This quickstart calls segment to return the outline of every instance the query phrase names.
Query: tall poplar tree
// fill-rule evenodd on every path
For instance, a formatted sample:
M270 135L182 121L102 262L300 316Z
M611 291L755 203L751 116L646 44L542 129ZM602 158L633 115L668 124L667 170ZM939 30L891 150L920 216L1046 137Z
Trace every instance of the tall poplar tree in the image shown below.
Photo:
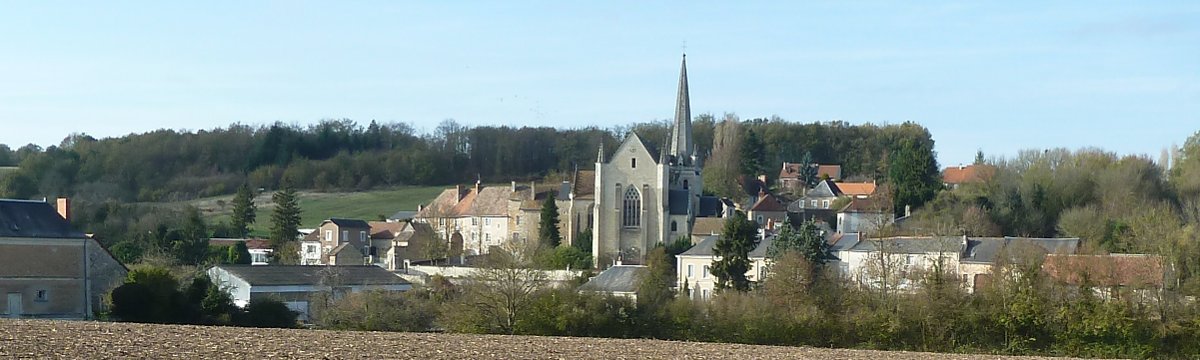
M254 202L254 194L248 184L243 184L238 190L233 200L233 204L232 227L236 230L238 235L243 237L247 236L250 232L249 226L256 222L256 212L257 208Z

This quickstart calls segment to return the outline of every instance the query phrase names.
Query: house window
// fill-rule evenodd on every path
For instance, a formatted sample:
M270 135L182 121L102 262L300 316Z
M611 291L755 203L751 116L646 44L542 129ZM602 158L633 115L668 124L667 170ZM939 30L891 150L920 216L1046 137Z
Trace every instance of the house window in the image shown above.
M677 223L676 221L672 221L671 224L671 231L673 232L677 231Z
M475 217L472 217L471 220L471 225L474 226L478 226L478 222L479 218Z
M334 241L333 231L331 230L326 230L325 233L325 240L328 241Z
M688 264L687 267L687 278L692 278L693 276L694 265L690 264Z
M703 289L702 292L702 300L708 300L710 296L710 290L708 289Z
M40 289L36 291L35 301L43 302L48 301L48 291L44 289Z
M485 242L489 244L491 243L490 238L490 233L486 233L485 236Z
M317 245L313 245L311 244L306 246L306 253L312 254L317 252Z
M341 233L341 238L340 236L339 242L343 242L348 241L349 237L349 231L347 230L343 230Z
M817 200L811 200L810 205L811 207L816 208L817 206Z
M757 223L759 224L763 224L764 222L764 217L760 215L758 216L757 217Z
M631 168L636 168L637 164L636 162L636 158L631 158Z
M709 274L709 265L704 265L702 269L702 278L708 278Z
M828 209L830 205L830 201L828 200L822 200L822 207L826 209Z
M683 180L683 189L687 190L688 188L689 190L689 183L687 179Z
M635 187L630 187L625 193L623 211L624 209L623 220L623 226L628 227L636 227L640 226L640 218L641 204L640 195Z
M519 226L521 225L521 218L522 217L519 216L515 217L515 223L518 227Z
M489 226L490 224L490 218L485 218L484 220L484 224L485 226Z
M366 242L367 240L367 236L365 231L360 231L360 241L362 242Z
M517 232L513 232L510 239L513 240L518 240L519 238L519 233Z
M694 299L695 297L695 289L690 289L689 287L688 291L688 295L687 293L689 299Z

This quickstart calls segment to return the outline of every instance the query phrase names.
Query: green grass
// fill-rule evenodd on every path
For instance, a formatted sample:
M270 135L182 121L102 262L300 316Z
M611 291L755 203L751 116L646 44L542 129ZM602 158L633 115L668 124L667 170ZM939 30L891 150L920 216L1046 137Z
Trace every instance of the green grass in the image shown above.
M387 217L401 210L415 211L419 204L426 204L433 200L446 187L408 187L348 193L324 193L304 191L298 192L299 202L302 212L301 228L315 228L321 221L333 217L359 219L371 221L378 219L380 215ZM215 223L228 220L232 212L232 195L189 201L188 203L201 209L210 223ZM270 191L259 195L254 199L257 207L256 222L251 227L252 235L264 237L268 235L271 214L274 207Z

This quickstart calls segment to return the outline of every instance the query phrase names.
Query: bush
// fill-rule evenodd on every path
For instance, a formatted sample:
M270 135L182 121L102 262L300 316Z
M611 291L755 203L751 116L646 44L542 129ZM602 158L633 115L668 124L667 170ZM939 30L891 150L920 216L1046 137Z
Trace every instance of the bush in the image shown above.
M269 328L292 328L296 327L298 314L287 307L283 302L274 299L258 298L250 301L245 308L245 312L238 316L237 324L241 326Z
M432 328L436 312L428 292L416 291L400 292L384 291L368 291L350 294L332 304L320 313L316 322L322 328L338 330L380 331L427 331Z

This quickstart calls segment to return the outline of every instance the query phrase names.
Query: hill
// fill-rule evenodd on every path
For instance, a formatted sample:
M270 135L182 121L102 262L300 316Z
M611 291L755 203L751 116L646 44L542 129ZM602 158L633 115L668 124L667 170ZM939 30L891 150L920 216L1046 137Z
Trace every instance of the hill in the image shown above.
M329 359L362 358L466 359L650 358L655 359L698 358L815 359L1010 359L1002 356L894 352L665 341L658 340L412 333L352 332L288 329L271 329L42 320L20 320L2 319L0 323L0 337L5 340L0 349L0 358L190 358L238 359L247 358L324 358Z
M428 203L445 188L438 186L414 186L362 192L337 192L329 193L309 191L299 191L298 195L302 213L301 228L314 228L323 220L332 217L353 218L367 220L376 220L381 216L389 216L398 211L414 211L419 204ZM232 212L232 195L228 195L184 202L199 208L210 223L228 220ZM257 220L252 229L253 234L266 237L270 224L270 218L274 205L271 199L273 192L262 192L255 197L257 208Z

